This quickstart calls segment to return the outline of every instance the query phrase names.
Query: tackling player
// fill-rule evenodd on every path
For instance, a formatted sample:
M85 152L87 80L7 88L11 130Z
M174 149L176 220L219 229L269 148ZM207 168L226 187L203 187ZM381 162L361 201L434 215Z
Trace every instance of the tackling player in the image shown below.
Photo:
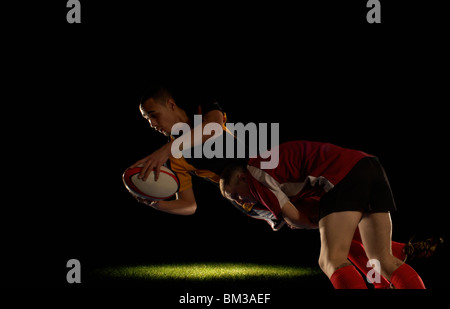
M278 218L282 218L291 226L302 228L314 228L318 225L313 218L302 213L294 204L302 199L315 198L320 200L318 224L321 237L320 266L335 288L365 289L367 285L354 266L347 260L355 233L358 226L367 257L380 261L381 274L397 288L412 288L421 289L425 288L421 278L409 265L392 255L391 246L391 238L392 226L390 212L396 210L388 180L382 167L377 158L364 152L342 148L331 144L305 141L294 141L279 145L280 163L274 170L260 170L261 157L250 159L246 166L238 165L225 169L221 176L220 187L222 194L229 199L239 203L260 203L266 207Z

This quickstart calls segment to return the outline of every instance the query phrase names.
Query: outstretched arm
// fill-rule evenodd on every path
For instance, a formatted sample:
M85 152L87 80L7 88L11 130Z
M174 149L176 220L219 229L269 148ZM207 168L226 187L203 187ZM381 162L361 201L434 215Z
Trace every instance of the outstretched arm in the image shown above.
M150 202L150 201L138 198L137 197L138 201L142 203L152 207L160 211L166 212L171 214L184 215L191 215L195 213L197 206L194 194L192 187L189 188L179 193L178 192L176 200L166 201Z

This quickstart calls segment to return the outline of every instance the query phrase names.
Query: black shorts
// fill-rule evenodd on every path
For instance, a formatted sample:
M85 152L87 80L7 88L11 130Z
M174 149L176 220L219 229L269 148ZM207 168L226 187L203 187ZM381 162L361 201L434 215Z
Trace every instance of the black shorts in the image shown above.
M395 211L396 207L390 186L384 170L379 161L376 157L367 157L360 160L344 178L332 189L321 197L320 204L319 220L332 212L351 211L374 212L388 212Z

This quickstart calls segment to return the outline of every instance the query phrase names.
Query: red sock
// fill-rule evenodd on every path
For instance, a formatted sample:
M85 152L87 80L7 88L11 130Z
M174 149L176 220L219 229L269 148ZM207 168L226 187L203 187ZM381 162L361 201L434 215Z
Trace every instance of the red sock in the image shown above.
M424 283L419 275L415 271L415 270L405 263L404 263L393 272L391 276L391 281L395 288L400 289L425 289Z
M391 243L392 245L392 255L396 257L402 261L404 261L405 257L405 254L403 250L406 244L404 243L400 243L392 241Z
M365 252L363 245L359 241L352 240L352 242L349 253L348 258L363 274L367 277L368 272L374 268L371 267L367 267L368 259ZM379 279L380 277L380 282L372 282L375 289L386 289L390 287L390 282L380 274Z
M353 265L350 265L340 268L334 272L330 278L330 280L333 285L335 289L368 289L364 281L364 280L356 269Z

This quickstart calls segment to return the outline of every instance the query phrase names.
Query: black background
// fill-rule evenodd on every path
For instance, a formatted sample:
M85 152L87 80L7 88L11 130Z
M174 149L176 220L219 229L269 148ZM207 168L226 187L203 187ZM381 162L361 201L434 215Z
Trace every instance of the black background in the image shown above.
M194 216L184 217L165 214L136 203L123 187L121 175L129 165L149 154L164 142L139 114L138 103L144 87L155 81L169 81L180 89L210 93L218 97L231 122L280 123L280 142L296 139L322 141L365 151L379 157L389 177L398 208L393 217L393 240L406 242L413 235L446 234L446 217L448 178L447 116L448 62L439 10L432 2L414 4L382 2L382 25L369 25L364 18L367 10L363 2L325 1L297 5L270 2L243 6L239 3L146 5L132 2L82 2L82 24L66 24L64 5L40 4L21 8L12 25L27 24L7 37L13 112L19 119L5 131L10 143L7 154L13 157L6 166L16 174L13 186L5 188L4 229L5 285L26 286L70 286L66 281L66 262L72 258L79 259L84 270L115 264L179 261L243 261L316 265L320 246L318 231L293 231L286 228L274 233L266 223L243 216L220 197L217 189L202 180L193 180L198 209ZM425 265L421 268L426 285L436 288L443 287L444 276L437 276L438 266ZM88 278L81 284L90 285Z

